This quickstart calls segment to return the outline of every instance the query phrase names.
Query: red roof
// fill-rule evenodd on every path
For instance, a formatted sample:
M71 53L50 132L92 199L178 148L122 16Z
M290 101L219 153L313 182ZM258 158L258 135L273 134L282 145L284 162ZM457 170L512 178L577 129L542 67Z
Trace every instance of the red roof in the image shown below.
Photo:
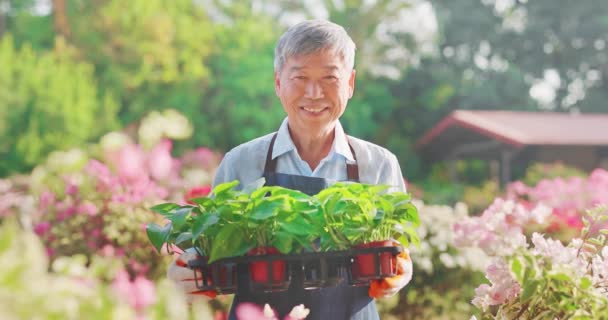
M496 111L466 110L456 110L440 122L417 141L416 147L421 148L429 144L448 129L455 127L465 128L482 135L516 147L522 147L526 145L608 145L608 114L575 114L551 112Z

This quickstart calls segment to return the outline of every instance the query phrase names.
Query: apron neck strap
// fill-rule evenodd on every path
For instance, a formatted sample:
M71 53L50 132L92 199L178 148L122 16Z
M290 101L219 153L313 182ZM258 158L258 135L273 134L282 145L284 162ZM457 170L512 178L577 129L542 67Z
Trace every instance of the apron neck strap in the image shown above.
M277 158L273 159L272 156L274 144L277 137L277 133L275 133L272 138L268 150L265 164L264 173L275 173L277 164ZM348 181L354 181L359 182L359 172L357 164L347 164L347 177ZM351 144L349 139L347 137L349 147L356 163L356 155L354 150Z
M269 147L267 154L264 171L264 173L276 173L277 159L272 159L273 148L275 141L277 137L277 133L275 133L272 138Z

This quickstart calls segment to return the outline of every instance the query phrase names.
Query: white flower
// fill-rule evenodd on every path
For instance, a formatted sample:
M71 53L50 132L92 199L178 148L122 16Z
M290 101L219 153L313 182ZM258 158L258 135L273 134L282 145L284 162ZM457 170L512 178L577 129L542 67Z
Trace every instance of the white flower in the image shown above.
M100 140L100 145L102 149L107 152L116 150L120 150L125 145L133 143L132 139L126 134L121 132L110 132L103 136Z
M173 109L166 109L163 113L165 120L165 124L164 129L167 137L176 140L189 138L193 132L193 128L188 118L183 115L177 111Z
M304 319L309 315L310 311L309 309L305 308L306 307L302 304L301 304L294 307L289 314L289 318L290 317L294 319Z
M549 207L541 203L541 204L537 205L530 213L530 218L534 221L540 224L544 223L547 218L552 214L552 209Z
M456 265L455 259L450 255L444 252L442 252L439 256L440 261L446 266L446 267L451 268L455 267Z
M263 313L265 318L271 319L275 319L275 314L273 310L267 302L264 306Z

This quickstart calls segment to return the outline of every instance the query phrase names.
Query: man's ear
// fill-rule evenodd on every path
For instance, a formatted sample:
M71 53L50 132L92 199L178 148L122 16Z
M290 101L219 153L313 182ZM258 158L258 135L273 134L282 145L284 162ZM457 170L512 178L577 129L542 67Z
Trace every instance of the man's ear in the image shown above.
M274 73L274 77L275 93L278 97L279 95L281 83L280 80L280 75L279 73L275 71Z
M356 71L354 68L351 72L351 74L349 80L349 99L353 97L355 86Z

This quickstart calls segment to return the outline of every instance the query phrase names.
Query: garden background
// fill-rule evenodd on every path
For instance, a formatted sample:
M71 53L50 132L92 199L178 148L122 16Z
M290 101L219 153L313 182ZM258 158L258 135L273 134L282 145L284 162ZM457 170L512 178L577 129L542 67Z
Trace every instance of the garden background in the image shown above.
M471 315L485 318L502 312L509 317L533 317L531 307L563 319L585 311L593 319L605 318L608 254L600 231L608 200L608 168L589 170L563 165L558 158L515 170L512 184L500 185L490 174L490 163L474 158L457 162L457 181L445 163L428 161L415 149L416 140L455 109L545 111L572 113L608 113L608 6L600 0L454 0L446 1L391 0L242 1L198 0L0 0L0 281L0 319L61 318L171 318L222 319L229 305L229 296L195 304L192 310L164 276L170 256L156 253L145 236L145 223L164 220L148 209L151 205L206 194L222 154L239 144L277 129L284 115L273 88L273 53L276 40L287 27L306 18L326 18L344 26L357 44L357 88L342 121L347 133L389 148L397 156L422 218L420 248L411 248L415 271L412 283L397 296L379 302L383 319L469 319ZM557 300L562 293L573 297L562 304ZM534 232L562 241L541 240ZM577 262L589 261L583 269Z

